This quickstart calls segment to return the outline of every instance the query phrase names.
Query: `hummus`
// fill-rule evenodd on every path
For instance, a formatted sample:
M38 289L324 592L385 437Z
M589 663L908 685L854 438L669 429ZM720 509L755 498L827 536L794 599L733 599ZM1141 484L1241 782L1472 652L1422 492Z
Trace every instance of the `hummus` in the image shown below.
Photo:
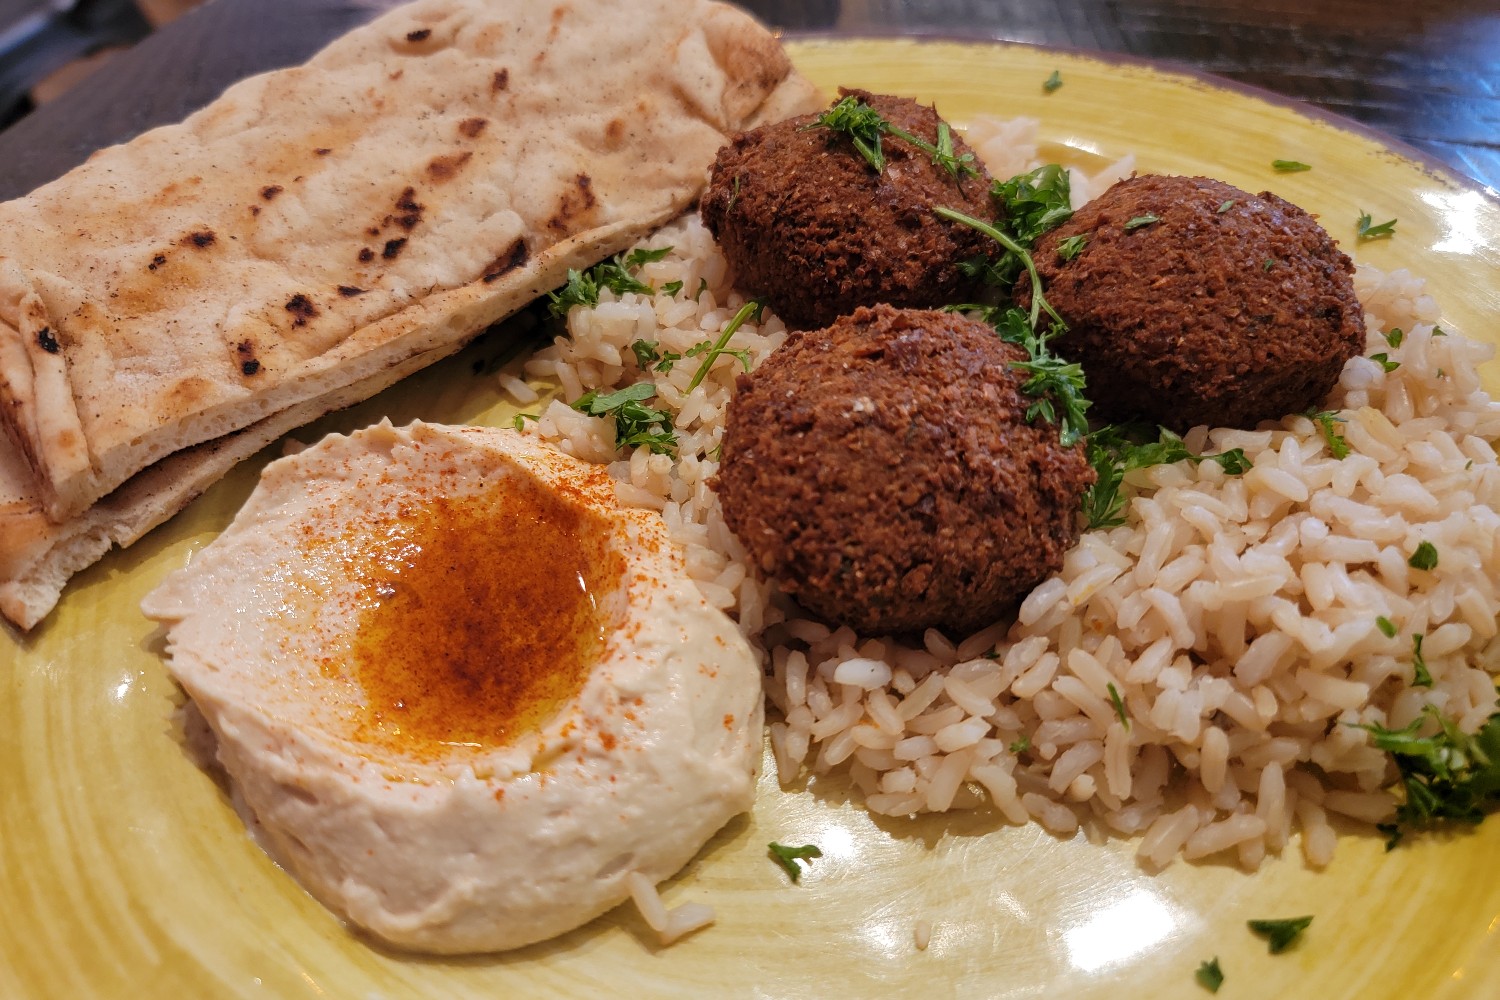
M273 462L230 528L143 600L145 614L168 625L169 667L218 737L218 755L280 860L315 897L349 921L402 948L439 953L491 951L527 945L577 927L627 898L631 872L657 882L679 869L726 820L750 807L761 744L761 671L734 624L700 597L656 513L621 508L606 472L504 430L385 423Z

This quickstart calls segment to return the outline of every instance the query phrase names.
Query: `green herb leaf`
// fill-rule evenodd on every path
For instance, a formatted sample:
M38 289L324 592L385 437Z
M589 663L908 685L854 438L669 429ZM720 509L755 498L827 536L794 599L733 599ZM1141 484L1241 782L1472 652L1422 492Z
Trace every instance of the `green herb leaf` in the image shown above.
M539 414L526 413L517 413L512 420L512 425L516 431L522 431L527 420L535 422L539 420Z
M1273 168L1278 172L1296 172L1307 171L1312 169L1311 165L1297 161L1276 159L1272 161Z
M911 134L893 126L891 132L928 153L935 165L949 173L957 182L967 177L978 176L979 171L975 165L975 156L971 151L960 155L956 154L950 126L945 121L939 121L936 131L937 143L932 145Z
M1414 633L1412 637L1413 641L1413 677L1412 686L1432 688L1434 682L1426 664L1422 651L1424 636L1420 633Z
M564 317L573 306L594 307L598 305L600 289L607 288L619 296L626 293L653 294L653 288L637 279L630 273L644 264L664 259L674 248L669 246L652 250L638 249L616 256L582 272L572 269L567 272L567 282L560 290L548 293L549 311L554 317Z
M676 361L681 359L682 355L674 352L660 351L658 342L652 341L636 340L630 345L639 366L643 370L653 370L660 373L670 373Z
M591 308L598 305L599 287L591 271L580 271L569 268L565 285L557 291L548 293L550 315L557 317L565 317L572 307L577 306Z
M1400 367L1400 362L1390 360L1388 354L1384 352L1370 355L1371 360L1375 361L1380 364L1386 373L1396 370Z
M616 424L616 448L647 446L651 452L675 456L677 444L671 413L646 406L644 401L657 395L655 384L648 382L641 382L609 394L601 395L595 390L586 393L571 404L572 408L596 417L613 417Z
M1393 218L1386 222L1378 224L1372 224L1372 218L1368 213L1361 211L1357 224L1358 239L1365 240L1390 237L1394 235L1395 227L1397 220Z
M768 845L769 855L783 868L794 883L800 882L801 868L797 863L798 860L808 860L822 857L821 849L815 845L806 845L794 847L773 842Z
M1124 230L1128 232L1160 221L1159 217L1151 213L1147 213L1132 218L1124 224Z
M1500 800L1500 711L1495 711L1476 733L1467 734L1430 704L1424 708L1424 717L1397 731L1375 724L1356 725L1370 733L1372 745L1394 757L1406 798L1397 808L1395 824L1386 825L1392 847L1406 831L1424 828L1441 821L1477 824L1484 818L1484 809ZM1426 737L1417 735L1430 722L1436 722L1436 731Z
M1345 421L1335 411L1309 411L1305 414L1319 426L1332 455L1337 459L1343 459L1351 452L1347 441L1339 431L1337 425Z
M1248 920L1247 924L1252 933L1268 938L1268 949L1270 954L1279 954L1287 949L1313 921L1313 915L1295 918Z
M823 127L847 135L856 149L877 173L882 173L886 161L881 138L887 134L894 135L927 154L935 165L947 172L957 181L979 175L973 152L956 155L950 127L944 121L937 124L937 143L929 142L893 124L870 105L850 95L846 97L801 130Z
M1229 199L1221 203L1216 210L1216 214L1222 214L1228 211L1237 203L1235 199Z
M1025 173L991 184L991 197L1003 211L1005 232L1027 251L1041 235L1071 218L1070 175L1066 169L1056 164L1047 164Z
M758 322L765 302L759 299L752 299L744 304L725 327L718 339L711 344L705 342L690 349L686 355L693 357L705 355L704 359L687 388L687 393L697 388L710 371L717 357L726 353L739 358L747 372L750 367L748 352L728 349L726 345L733 335L744 323L753 319Z
M661 293L671 296L675 296L683 287L684 283L680 280L674 280L663 285L661 289Z
M1057 255L1059 259L1065 262L1075 259L1084 248L1087 241L1087 234L1078 234L1059 241L1057 248Z
M1195 973L1195 978L1197 982L1211 993L1217 993L1225 978L1216 955L1212 960L1201 963Z
M1268 272L1272 270L1276 263L1273 258L1267 258L1262 263L1262 271Z
M1121 491L1125 472L1183 460L1218 462L1228 475L1240 475L1252 468L1242 449L1237 448L1215 455L1196 455L1187 448L1180 436L1164 427L1158 427L1156 440L1145 439L1146 429L1139 426L1110 425L1094 431L1088 435L1088 458L1096 474L1096 480L1083 497L1083 511L1090 529L1116 526L1125 522L1122 513L1125 499Z
M1408 564L1413 568L1430 571L1438 566L1439 558L1437 549L1431 542L1423 540L1408 559Z
M1045 93L1050 93L1054 92L1062 86L1063 82L1060 71L1054 70L1044 82L1042 86Z
M1132 726L1121 696L1114 683L1110 682L1106 686L1116 714L1121 722L1124 729L1128 732Z
M1065 332L1066 324L1046 300L1041 279L1029 250L1030 241L1024 241L988 223L952 209L940 206L933 211L939 216L966 225L998 242L1007 253L987 273L987 280L1005 287L1023 269L1030 277L1032 301L1028 324L1034 331L1044 310L1056 326ZM1011 227L1019 224L1017 219L1010 217L1006 221ZM1010 273L1009 263L1012 259L1016 263L1014 273Z
M670 245L655 249L635 249L625 256L622 263L624 268L628 270L634 270L647 263L652 263L661 261L671 253L674 247Z
M802 131L818 128L825 128L848 136L855 148L877 174L884 172L885 159L881 139L890 125L877 110L849 94L809 124L801 127Z
M1018 739L1010 743L1008 746L1009 751L1014 754L1020 754L1029 751L1032 747L1032 743L1029 736L1023 735Z
M705 278L700 278L699 284L694 296L694 301L696 302L700 300L702 295L708 288L708 284Z
M1404 337L1404 332L1399 328L1393 328L1383 336L1390 347L1395 348L1401 347Z
M1394 638L1398 630L1394 623L1388 618L1384 616L1379 616L1376 620L1376 625L1380 632L1388 638Z
M1046 334L1038 335L1021 310L1010 308L999 314L994 325L1002 340L1024 347L1029 360L1011 363L1013 367L1029 376L1022 386L1022 392L1036 400L1026 410L1026 419L1033 422L1040 417L1051 423L1060 424L1059 439L1063 447L1071 447L1088 434L1089 428L1085 412L1091 404L1084 396L1085 378L1081 365L1067 361L1051 352L1049 342L1061 331L1054 325Z

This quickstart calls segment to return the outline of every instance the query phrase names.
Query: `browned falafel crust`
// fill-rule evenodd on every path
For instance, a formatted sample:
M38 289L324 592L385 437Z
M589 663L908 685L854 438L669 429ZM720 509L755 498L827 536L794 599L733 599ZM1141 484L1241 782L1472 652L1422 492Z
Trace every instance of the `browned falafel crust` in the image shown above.
M882 302L911 307L937 306L969 299L976 284L958 265L993 248L975 231L934 215L933 208L944 205L989 221L995 217L988 172L975 160L979 175L958 180L932 162L928 154L891 134L884 137L885 169L877 174L844 134L824 128L806 129L818 116L805 115L742 133L720 149L699 209L705 224L718 241L742 289L765 298L792 329L823 327L858 306ZM935 144L939 119L935 110L908 99L841 90L865 101L898 127ZM967 145L954 133L955 154L969 153Z
M1256 196L1211 178L1143 175L1119 182L1038 241L1034 254L1048 300L1071 327L1053 346L1057 353L1083 364L1095 413L1109 419L1144 418L1180 431L1196 425L1248 427L1320 404L1336 383L1345 362L1362 351L1365 339L1363 314L1352 284L1353 264L1309 213L1267 191ZM1078 234L1087 238L1083 250L1069 262L1058 257L1058 243ZM1029 303L1029 286L1017 284L1017 299Z
M1061 564L1065 553L1077 540L1080 497L1095 478L1081 445L1063 448L1055 424L1027 421L1023 378L1011 365L1027 356L979 321L944 312L863 307L825 329L794 334L753 372L740 377L727 416L717 487L726 522L747 549L753 564L813 613L872 635L938 627L967 631L991 624Z

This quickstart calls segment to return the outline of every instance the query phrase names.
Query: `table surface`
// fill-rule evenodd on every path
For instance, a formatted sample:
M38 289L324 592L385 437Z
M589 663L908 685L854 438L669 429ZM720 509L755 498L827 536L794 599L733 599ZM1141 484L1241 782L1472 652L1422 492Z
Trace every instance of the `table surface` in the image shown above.
M1345 115L1420 150L1422 154L1494 190L1500 187L1500 4L1495 0L1319 0L1141 0L1055 0L752 0L744 5L774 26L791 31L828 31L851 34L903 33L988 38L1129 55L1216 74ZM370 18L393 0L215 0L166 27L108 64L89 80L0 135L0 199L14 198L64 172L101 146L124 140L152 126L178 120L247 74L303 61L333 37Z

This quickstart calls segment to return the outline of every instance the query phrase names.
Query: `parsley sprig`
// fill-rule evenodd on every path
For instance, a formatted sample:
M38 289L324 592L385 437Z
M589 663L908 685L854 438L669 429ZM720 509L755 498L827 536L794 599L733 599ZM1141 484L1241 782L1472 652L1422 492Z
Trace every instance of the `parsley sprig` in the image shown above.
M791 880L795 883L800 881L801 867L797 864L797 860L808 860L822 857L821 849L815 845L790 846L772 842L768 846L769 855L786 871Z
M1247 921L1247 925L1252 932L1267 939L1269 954L1280 954L1293 944L1303 931L1309 927L1314 918L1309 915L1295 918L1275 919L1253 919Z
M597 389L589 391L571 404L572 408L592 416L614 418L616 426L616 449L646 445L652 453L676 456L677 442L671 413L648 406L644 402L658 395L654 383L642 382L601 396Z
M1394 757L1406 798L1396 809L1396 822L1378 827L1388 835L1387 849L1393 848L1408 831L1425 828L1442 821L1476 824L1483 820L1485 808L1500 800L1500 701L1496 712L1473 734L1466 733L1431 704L1424 707L1424 715L1402 729L1390 729L1377 724L1361 724L1356 727L1369 731L1373 745ZM1418 735L1432 720L1437 723L1436 731L1426 736Z
M1071 447L1088 434L1090 428L1084 411L1092 404L1083 396L1085 377L1081 365L1066 360L1051 352L1048 342L1061 331L1055 325L1046 333L1038 335L1031 326L1017 323L1021 313L1014 310L1008 313L1012 333L1002 330L1001 337L1018 343L1030 353L1030 360L1015 363L1014 367L1030 376L1022 386L1023 393L1036 398L1025 414L1029 422L1040 416L1054 424L1061 422L1060 441L1063 447Z
M739 359L747 372L750 368L748 351L728 349L727 344L744 323L753 320L758 323L765 303L763 299L752 299L741 306L714 342L705 341L692 347L686 352L688 357L704 356L703 360L687 388L686 393L696 389L708 374L719 355L728 354Z
M949 173L955 181L979 175L973 152L956 155L951 129L946 122L938 122L936 143L931 143L892 123L873 107L852 95L847 95L812 122L801 127L802 131L824 128L847 135L856 149L877 174L882 173L886 162L882 141L884 135L894 135L927 154L935 165Z
M644 264L663 260L673 249L672 245L652 250L636 249L627 254L619 254L586 270L568 269L566 285L556 291L548 293L550 315L564 318L573 306L594 307L598 305L601 289L607 288L618 296L630 292L651 295L655 291L651 286L638 280L632 273Z
M1397 219L1393 218L1384 223L1374 224L1372 217L1369 213L1362 211L1357 221L1357 235L1360 240L1369 240L1394 236Z
M1338 429L1338 425L1346 420L1335 411L1319 411L1309 410L1305 414L1319 427L1333 457L1341 460L1349 455L1351 450L1347 440Z
M1180 436L1164 427L1158 427L1156 440L1145 439L1146 429L1137 425L1110 425L1093 431L1088 438L1088 458L1096 473L1096 480L1083 497L1083 511L1090 529L1116 526L1124 523L1123 510L1125 499L1122 489L1125 474L1131 471L1184 460L1218 462L1228 475L1242 475L1252 466L1241 449L1237 448L1215 455L1198 455L1188 449Z

